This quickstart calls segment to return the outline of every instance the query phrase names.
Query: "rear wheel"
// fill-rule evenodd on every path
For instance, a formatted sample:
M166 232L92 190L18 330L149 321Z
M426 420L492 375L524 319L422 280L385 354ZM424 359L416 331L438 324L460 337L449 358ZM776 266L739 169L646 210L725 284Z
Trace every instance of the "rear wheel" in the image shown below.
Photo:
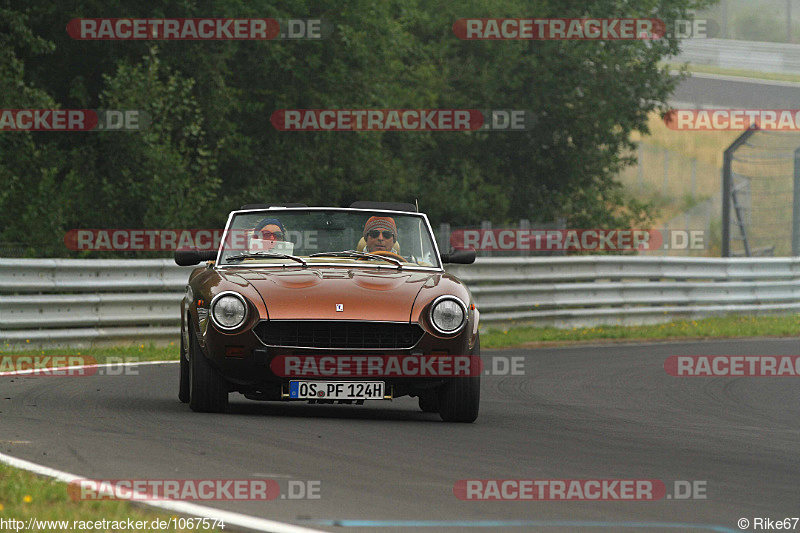
M470 423L475 421L478 417L480 401L480 376L468 377L451 378L439 391L439 414L443 421L450 422L463 422ZM478 335L471 355L480 356L480 340Z
M180 350L180 375L179 392L178 396L180 401L184 403L189 403L189 398L190 387L189 380L190 377L189 362L186 357L186 348L184 342L184 335L181 333Z
M213 368L200 349L195 335L190 326L189 337L190 351L189 372L189 383L190 387L189 396L189 405L192 410L198 412L225 412L228 404L228 388L226 382Z
M438 404L438 396L435 390L432 394L430 393L420 395L418 399L419 406L422 411L428 413L438 413L439 409Z

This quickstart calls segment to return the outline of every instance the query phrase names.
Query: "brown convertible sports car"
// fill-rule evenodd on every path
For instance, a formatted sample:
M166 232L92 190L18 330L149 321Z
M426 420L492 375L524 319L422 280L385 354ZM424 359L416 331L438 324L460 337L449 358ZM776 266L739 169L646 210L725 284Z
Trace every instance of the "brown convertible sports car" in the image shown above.
M348 208L310 207L298 204L249 205L231 213L218 251L181 250L175 253L175 263L185 266L208 262L192 271L181 308L180 399L197 412L225 412L230 392L239 392L249 399L359 404L405 396L417 397L422 411L439 413L444 421L473 422L478 416L480 397L480 346L478 330L479 315L468 288L454 276L443 272L443 263L473 263L475 250L440 254L427 217L410 204L356 202Z

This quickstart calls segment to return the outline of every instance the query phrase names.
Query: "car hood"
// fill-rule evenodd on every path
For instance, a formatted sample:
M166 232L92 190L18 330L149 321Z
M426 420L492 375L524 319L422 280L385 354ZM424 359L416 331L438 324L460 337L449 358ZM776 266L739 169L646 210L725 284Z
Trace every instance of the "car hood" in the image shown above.
M239 269L220 272L221 277L238 284L243 279L258 291L264 301L270 319L349 320L410 321L415 299L424 286L438 285L442 274L435 272L407 272L336 268L298 269L289 270Z

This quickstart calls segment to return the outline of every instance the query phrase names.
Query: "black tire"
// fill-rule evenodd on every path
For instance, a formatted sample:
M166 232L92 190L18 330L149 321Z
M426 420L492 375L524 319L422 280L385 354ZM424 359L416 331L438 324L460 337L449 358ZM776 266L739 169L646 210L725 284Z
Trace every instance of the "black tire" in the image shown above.
M419 396L418 399L419 406L422 411L428 413L439 413L438 398L435 392L432 394L424 394Z
M180 377L178 398L183 403L188 403L190 398L190 388L189 379L190 377L189 362L186 358L186 352L184 344L184 335L181 333L180 350Z
M190 360L189 364L190 376L189 407L196 412L224 413L227 409L228 403L228 387L224 379L213 369L200 348L190 325L189 337L190 345Z
M475 421L479 415L480 397L480 376L471 377L451 378L439 391L439 414L444 422L457 422L470 423ZM479 335L471 354L480 356L480 340Z

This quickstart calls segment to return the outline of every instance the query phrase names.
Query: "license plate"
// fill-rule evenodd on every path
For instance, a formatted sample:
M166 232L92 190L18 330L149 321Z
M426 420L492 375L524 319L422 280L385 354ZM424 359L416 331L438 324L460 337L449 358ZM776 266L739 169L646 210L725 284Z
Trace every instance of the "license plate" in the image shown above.
M323 399L346 400L354 399L359 400L375 399L380 400L384 399L385 393L385 383L377 381L340 382L326 381L290 381L289 394L289 399Z

